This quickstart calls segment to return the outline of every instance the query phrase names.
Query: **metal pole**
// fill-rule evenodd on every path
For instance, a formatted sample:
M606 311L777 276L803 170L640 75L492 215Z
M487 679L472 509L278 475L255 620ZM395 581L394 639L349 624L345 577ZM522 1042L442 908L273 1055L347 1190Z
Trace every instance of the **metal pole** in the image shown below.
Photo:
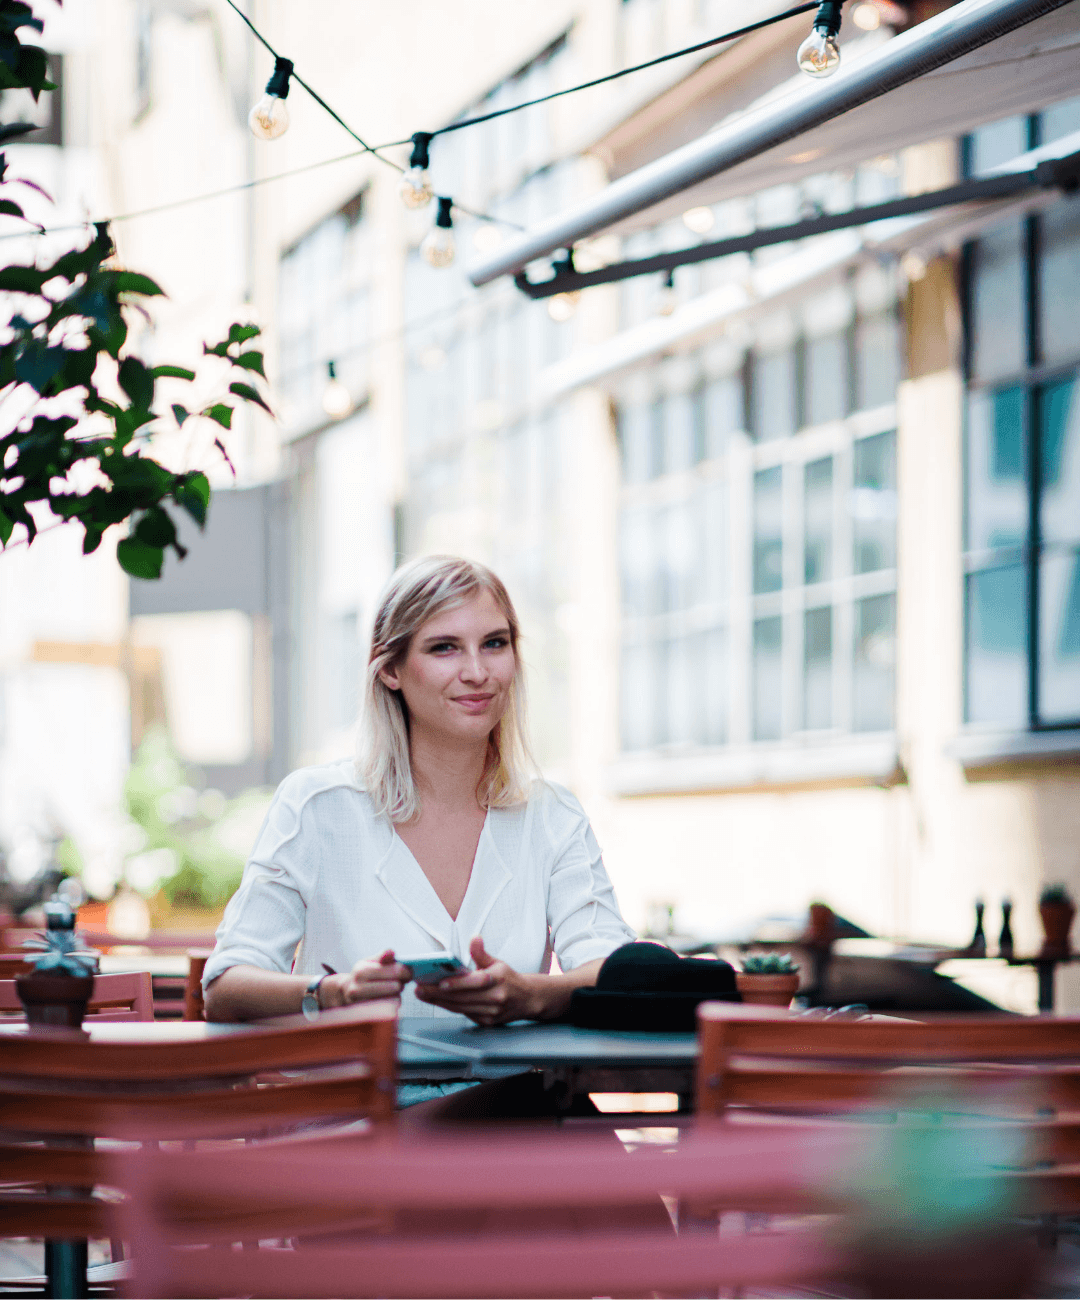
M909 82L1059 8L1073 0L964 0L959 4L891 40L878 51L826 82L811 82L779 101L750 112L729 126L713 132L610 184L591 200L546 221L479 263L468 276L476 288L522 268L529 262L583 239Z

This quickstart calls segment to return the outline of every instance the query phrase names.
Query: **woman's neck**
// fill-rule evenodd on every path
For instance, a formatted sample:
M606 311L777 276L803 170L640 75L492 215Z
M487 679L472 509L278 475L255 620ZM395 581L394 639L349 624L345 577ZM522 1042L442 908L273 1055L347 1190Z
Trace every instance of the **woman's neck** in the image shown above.
M439 805L459 808L476 804L478 787L483 776L488 752L488 741L448 744L445 737L433 738L415 728L410 738L410 758L414 781L423 800Z

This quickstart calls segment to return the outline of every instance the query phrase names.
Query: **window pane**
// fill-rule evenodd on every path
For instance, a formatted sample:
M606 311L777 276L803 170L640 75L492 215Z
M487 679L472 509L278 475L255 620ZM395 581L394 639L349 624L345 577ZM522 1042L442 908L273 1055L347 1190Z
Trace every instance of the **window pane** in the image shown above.
M652 740L652 703L654 696L653 684L650 679L650 647L646 643L623 646L620 681L622 746L626 750L648 749Z
M804 486L804 579L807 584L828 581L832 576L833 492L833 459L829 457L808 464L805 469Z
M702 527L704 546L704 552L699 561L703 570L703 586L701 590L701 599L718 604L726 596L726 554L725 485L723 481L706 484L701 496L701 506L703 513Z
M1077 385L1072 379L1046 386L1038 395L1041 491L1040 512L1041 537L1044 544L1080 540L1080 402L1077 398Z
M637 507L624 509L621 518L621 559L623 609L629 617L647 616L655 611L656 542L653 533L651 512L646 508Z
M967 465L968 494L967 513L967 549L972 551L1016 547L1026 545L1028 528L1027 457L1024 410L1024 394L1021 388L1009 388L993 393L971 394L968 407Z
M707 744L718 745L727 742L727 692L728 686L727 637L725 629L717 628L701 635L704 649L704 668L703 679L705 686L702 714L702 741Z
M986 570L968 575L966 586L967 642L967 718L972 722L1025 726L1028 717L1026 573L1021 565Z
M897 512L895 450L895 433L889 432L860 440L854 443L854 480L851 508L853 518L854 572L865 573L896 567L896 520Z
M740 376L727 376L710 381L704 390L702 407L704 425L701 442L703 458L711 460L720 456L726 450L729 434L744 427L742 382Z
M667 611L683 610L695 603L698 584L701 574L701 559L697 533L698 512L694 501L684 500L666 509L658 518L662 592L662 608Z
M693 401L691 394L670 395L664 403L664 472L673 473L690 469L695 462L695 425Z
M900 377L900 353L899 326L895 312L889 311L868 317L860 322L857 333L856 372L856 398L858 409L869 409L894 402Z
M757 356L754 361L752 390L753 404L753 434L758 441L768 441L789 436L795 432L795 390L793 353L789 350L774 354Z
M1045 109L1040 116L1040 142L1046 145L1080 129L1080 98L1074 98Z
M1080 719L1080 551L1068 551L1044 555L1040 562L1039 649L1039 715L1042 722L1059 722Z
M848 376L848 343L846 334L838 333L826 337L808 340L806 346L806 385L805 416L807 425L816 425L841 418L847 414Z
M652 416L650 407L636 403L620 409L618 425L622 454L624 481L631 484L648 481L651 470Z
M756 740L778 739L781 734L781 719L782 662L781 658L782 620L778 617L755 621L753 632L753 733Z
M1015 157L1027 149L1027 123L1024 117L1012 117L989 124L973 132L969 139L970 175L979 175Z
M782 585L782 472L780 466L759 472L754 475L754 593L778 591Z
M888 730L893 724L894 668L895 662L895 597L892 593L860 600L855 603L855 650L853 670L853 730L858 731Z
M1080 357L1080 312L1076 309L1080 299L1080 199L1074 197L1061 199L1045 210L1040 219L1041 246L1038 271L1040 316L1039 336L1042 361L1050 363L1071 361Z
M691 644L687 637L671 638L668 644L667 739L669 743L690 744L697 740L696 732L700 709L699 700L700 678L695 671Z
M977 377L987 379L1014 374L1025 365L1026 349L1022 251L1022 227L1020 221L1011 221L994 228L979 240L973 250L971 295L972 369Z
M807 611L804 620L804 693L803 726L807 729L829 728L832 724L832 608L827 607Z

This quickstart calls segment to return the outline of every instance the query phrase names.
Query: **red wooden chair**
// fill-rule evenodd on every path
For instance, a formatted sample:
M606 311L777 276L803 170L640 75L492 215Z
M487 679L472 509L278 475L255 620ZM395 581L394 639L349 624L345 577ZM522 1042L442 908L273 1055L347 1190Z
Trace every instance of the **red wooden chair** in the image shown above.
M145 971L95 975L94 986L87 1009L87 1017L95 1022L112 1021L148 1021L153 1019L153 998L150 974ZM16 989L14 978L0 980L0 1017L21 1019L25 1016Z

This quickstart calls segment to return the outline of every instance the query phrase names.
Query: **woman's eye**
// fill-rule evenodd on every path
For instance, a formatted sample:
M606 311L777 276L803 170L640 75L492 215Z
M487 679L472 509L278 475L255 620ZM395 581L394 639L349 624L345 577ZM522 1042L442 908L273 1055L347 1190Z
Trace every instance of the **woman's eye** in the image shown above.
M484 644L489 648L495 648L499 649L503 648L509 644L508 639L504 637L493 637Z
M453 643L447 642L437 643L430 647L431 653L444 653L448 651L452 651L455 648Z

